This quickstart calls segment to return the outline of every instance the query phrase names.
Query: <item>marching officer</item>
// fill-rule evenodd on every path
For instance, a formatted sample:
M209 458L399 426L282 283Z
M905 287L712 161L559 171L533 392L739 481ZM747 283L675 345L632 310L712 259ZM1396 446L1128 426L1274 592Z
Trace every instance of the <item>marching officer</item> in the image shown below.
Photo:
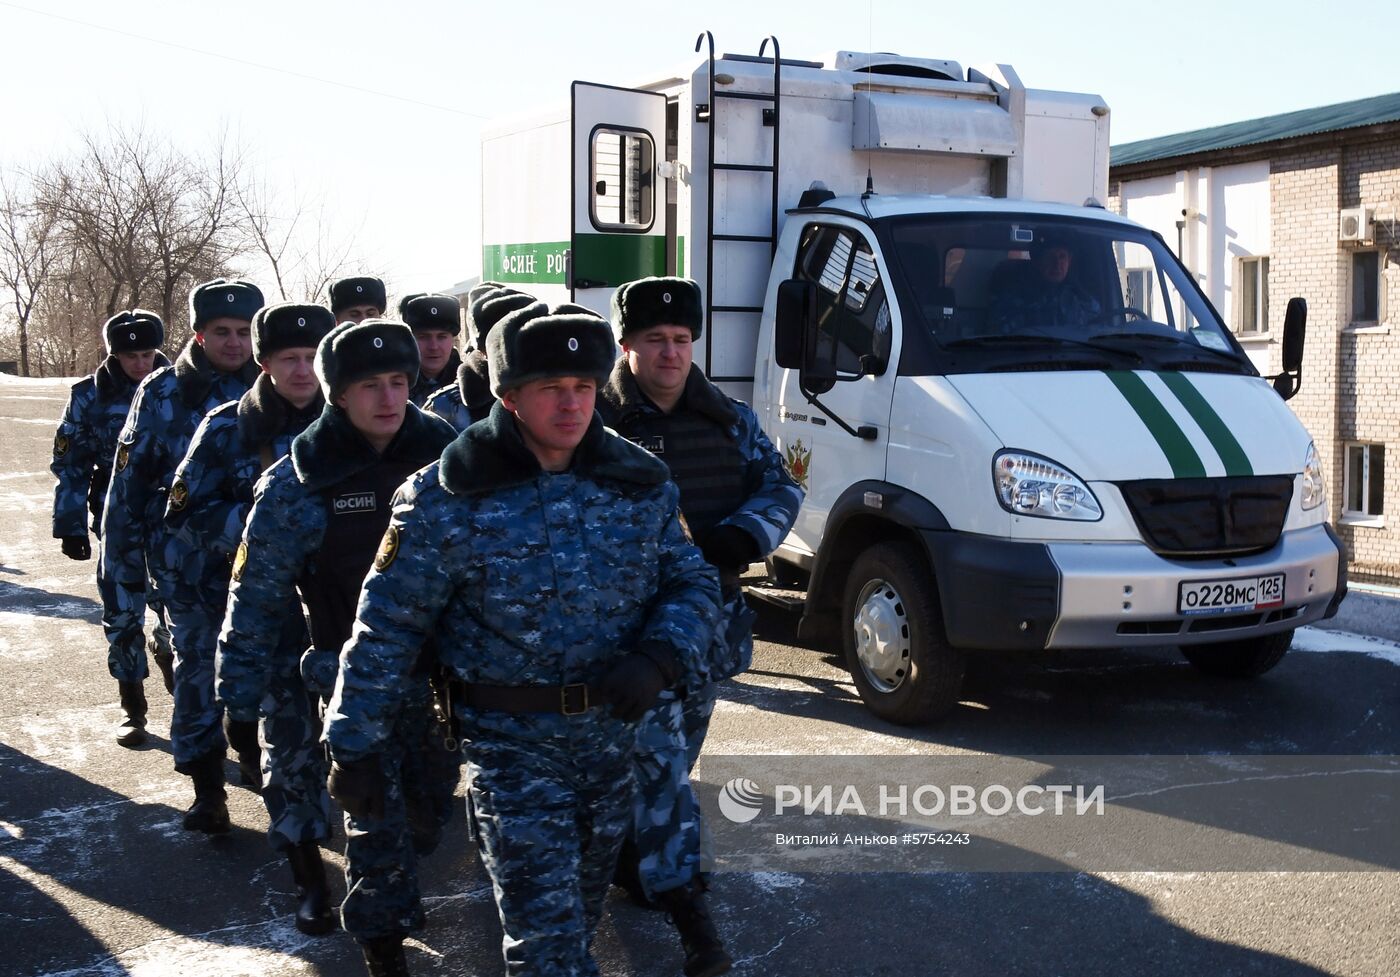
M193 334L171 366L155 370L140 383L119 437L103 512L103 542L98 580L103 606L103 625L109 644L109 671L119 682L140 683L147 674L141 639L148 571L156 593L170 617L176 656L174 697L176 712L199 708L183 700L198 689L180 681L180 624L175 603L180 583L163 517L174 472L203 416L214 407L242 396L258 374L251 360L250 320L264 301L260 289L248 282L217 279L197 286L190 293L190 323ZM204 812L196 805L185 814L184 827L203 831ZM175 754L177 772L194 775L194 756Z
M494 390L501 398L488 418L459 435L438 460L404 484L360 600L356 626L344 652L325 731L332 755L331 792L349 811L374 812L385 802L379 757L393 746L393 718L424 641L431 635L436 659L450 672L484 864L490 874L503 928L506 973L540 975L598 974L588 948L599 919L618 850L630 826L636 722L668 686L698 681L720 607L717 576L686 536L666 469L655 458L605 429L593 410L596 388L610 370L616 350L605 320L590 315L554 313L538 303L513 313L492 329L487 344Z
M423 407L431 395L440 388L450 385L456 380L462 361L455 345L461 330L461 308L457 299L449 294L417 293L403 297L399 305L399 316L412 330L420 350L420 370L411 394L411 400L416 406Z
M714 707L717 683L747 669L752 659L752 613L746 605L738 578L745 568L773 551L792 527L803 497L749 406L724 395L692 361L692 345L703 333L701 290L692 280L650 277L623 285L613 294L613 326L623 352L598 400L605 423L662 459L679 489L681 510L705 558L719 572L724 602L723 630L712 648L708 681L679 699L669 698L650 711L640 728L637 756L637 805L632 838L619 869L619 881L666 909L679 930L685 950L687 976L724 974L730 964L704 904L705 883L701 877L703 823L687 777L700 753Z
M245 715L305 687L328 696L335 681L338 653L350 635L360 588L388 522L393 492L408 476L435 459L454 436L451 427L408 402L420 352L405 324L384 319L340 324L321 341L315 364L326 404L321 416L292 441L291 452L262 476L235 560L230 597L218 653L218 695L233 715ZM414 859L432 852L450 815L461 762L458 753L448 750L433 714L426 672L417 671L403 702L386 720L393 729L393 745L380 756L387 798L382 811L347 810L347 894L341 911L345 929L361 943L371 975L405 974L402 939L424 925ZM286 779L302 785L301 821L295 833L303 861L302 882L321 866L317 844L331 833L319 797L327 776L322 756L298 743L295 756L304 766L284 771ZM309 610L312 649L298 662L277 639L290 620L301 621L297 591Z
M366 319L381 317L387 309L387 294L384 282L380 278L362 276L339 279L328 286L329 306L337 322L360 322Z
M430 394L426 409L447 421L459 432L488 415L496 399L491 389L485 342L492 327L507 314L532 304L537 300L533 296L494 282L486 282L472 289L468 297L467 324L471 332L471 345L457 373L456 383L451 383Z
M209 831L228 831L229 823L221 774L223 749L217 738L220 705L214 698L215 649L227 602L232 561L260 474L290 450L292 439L320 415L323 402L313 363L318 342L336 325L332 313L323 306L287 303L260 308L252 321L253 356L263 372L240 399L215 408L200 425L176 474L167 504L166 521L181 551L182 581L196 580L197 625L186 631L181 649L182 681L201 683L201 695L185 697L184 704L197 701L202 709L194 716L177 710L172 720L171 740L177 755L191 755L209 767L207 792L198 799L205 807ZM307 644L305 629L293 597L277 640L275 660L293 662L270 685L258 707L224 714L224 735L237 752L245 784L261 784L258 712L269 772L261 793L269 814L269 839L274 849L286 853L303 900L295 921L301 931L317 935L335 928L319 853L317 828L329 815L320 766L307 760L318 751L320 724L294 665ZM311 777L300 775L310 764Z
M164 340L164 325L155 313L139 309L116 313L102 327L106 356L93 375L74 383L55 437L51 471L56 477L52 535L60 541L63 554L73 560L90 560L89 521L100 542L103 506L118 438L137 386L153 369L170 366L159 348ZM142 682L118 682L123 719L117 730L117 743L133 748L145 742L146 701ZM173 690L171 641L162 606L148 587L147 600L157 617L150 652L163 676L167 691Z

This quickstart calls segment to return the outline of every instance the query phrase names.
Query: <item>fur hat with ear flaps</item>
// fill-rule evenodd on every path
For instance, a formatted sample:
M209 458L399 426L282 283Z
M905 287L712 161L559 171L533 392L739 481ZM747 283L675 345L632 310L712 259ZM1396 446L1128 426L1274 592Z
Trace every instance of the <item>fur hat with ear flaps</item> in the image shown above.
M250 322L257 310L265 304L263 294L257 286L246 281L219 278L196 286L190 291L189 301L191 330L196 333L203 332L208 323L218 318L230 318Z
M133 309L115 314L104 324L103 333L104 343L108 352L113 354L136 352L159 348L164 342L164 324L156 313L140 309Z
M645 330L658 325L672 325L688 327L695 341L702 336L704 311L700 287L693 280L671 277L649 277L626 283L615 290L612 297L611 316L614 333L619 343L632 333Z
M456 336L461 332L461 306L454 296L438 293L414 293L401 299L399 305L399 317L413 330L442 330Z
M330 284L328 288L329 303L332 312L338 317L342 311L359 305L369 305L379 310L381 316L387 309L387 296L385 284L381 279L370 277L352 277L338 280Z
M402 321L383 319L368 319L358 323L347 322L339 324L322 339L317 349L315 368L325 400L330 404L351 383L379 373L402 372L407 374L410 386L416 381L420 362L418 344L411 331Z
M504 286L477 293L477 289L471 293L477 296L468 307L467 320L473 349L485 352L487 338L492 328L508 314L530 305L537 301L532 295Z
M293 303L280 303L259 309L252 321L253 356L260 365L274 353L293 348L316 348L323 337L336 326L334 316L325 306Z
M593 377L600 385L607 380L618 353L607 322L596 314L581 312L553 312L541 301L508 314L487 335L487 350L493 394L499 398L504 392L535 380L556 377Z

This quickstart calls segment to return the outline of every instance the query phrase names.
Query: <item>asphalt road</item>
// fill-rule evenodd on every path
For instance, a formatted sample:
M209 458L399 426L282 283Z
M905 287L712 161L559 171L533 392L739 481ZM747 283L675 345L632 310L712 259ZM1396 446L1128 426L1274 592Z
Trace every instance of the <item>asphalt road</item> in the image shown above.
M115 746L116 688L106 672L92 564L65 560L49 533L52 481L46 463L68 385L0 377L0 877L0 975L270 975L363 973L348 937L306 938L290 925L292 880L264 841L265 815L256 796L231 787L234 833L218 841L181 831L178 817L190 800L187 781L173 772L168 751L169 698L152 682L152 743L134 752ZM1188 839L1228 827L1227 846L1242 854L1189 870L1164 870L1148 860L1090 870L1052 845L1035 850L1031 871L944 871L926 851L911 850L892 866L862 872L841 859L769 857L762 866L717 872L712 903L743 975L1123 975L1127 974L1392 975L1400 958L1400 891L1395 862L1348 838L1293 834L1290 824L1318 821L1316 810L1294 819L1234 817L1177 830L1160 813L1114 797L1108 808L1155 816L1154 836ZM1343 632L1304 631L1282 664L1262 680L1243 684L1204 679L1170 648L1130 654L1076 653L1045 661L999 657L974 662L961 708L938 727L909 731L884 724L865 710L835 655L793 644L793 620L767 609L760 615L754 668L723 691L698 777L708 798L744 757L801 767L839 756L876 773L894 757L929 761L1087 755L1373 757L1380 767L1400 753L1400 646ZM469 849L460 820L422 877L431 924L408 948L412 970L424 974L500 975L500 935L487 878ZM680 974L680 952L665 920L613 897L594 947L603 974ZM1306 870L1238 870L1261 844L1293 851ZM1353 833L1376 829L1341 811L1337 821Z

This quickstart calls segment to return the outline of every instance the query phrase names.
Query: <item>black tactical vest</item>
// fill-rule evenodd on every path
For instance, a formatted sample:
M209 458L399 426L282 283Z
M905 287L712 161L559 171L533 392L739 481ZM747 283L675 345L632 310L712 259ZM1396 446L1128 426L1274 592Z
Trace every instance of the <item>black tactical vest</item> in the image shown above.
M746 500L745 488L747 464L735 441L718 421L680 404L672 414L649 411L632 411L618 429L620 434L655 454L666 463L679 490L681 510L693 534L701 535L738 509Z
M308 608L313 646L319 651L338 653L351 634L360 591L389 523L393 496L398 486L422 465L409 460L382 462L322 490L328 509L326 531L322 544L297 583Z

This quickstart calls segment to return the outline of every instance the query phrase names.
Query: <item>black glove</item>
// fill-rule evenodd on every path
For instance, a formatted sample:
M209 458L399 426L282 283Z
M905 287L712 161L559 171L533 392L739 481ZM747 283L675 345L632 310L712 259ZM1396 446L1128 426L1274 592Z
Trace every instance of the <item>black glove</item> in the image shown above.
M350 761L332 761L327 784L329 793L342 807L345 813L357 819L382 820L385 812L385 796L386 784L379 755L371 755L361 759Z
M602 697L609 704L615 716L626 722L636 722L654 705L660 693L675 684L680 674L674 651L666 645L652 643L647 645L621 659L606 672L597 686Z
M64 555L73 560L84 561L91 558L91 549L89 540L86 535L78 536L62 537L61 542L61 548Z
M723 524L715 527L698 539L697 543L707 562L718 569L741 572L759 558L758 546L752 536L736 525Z

